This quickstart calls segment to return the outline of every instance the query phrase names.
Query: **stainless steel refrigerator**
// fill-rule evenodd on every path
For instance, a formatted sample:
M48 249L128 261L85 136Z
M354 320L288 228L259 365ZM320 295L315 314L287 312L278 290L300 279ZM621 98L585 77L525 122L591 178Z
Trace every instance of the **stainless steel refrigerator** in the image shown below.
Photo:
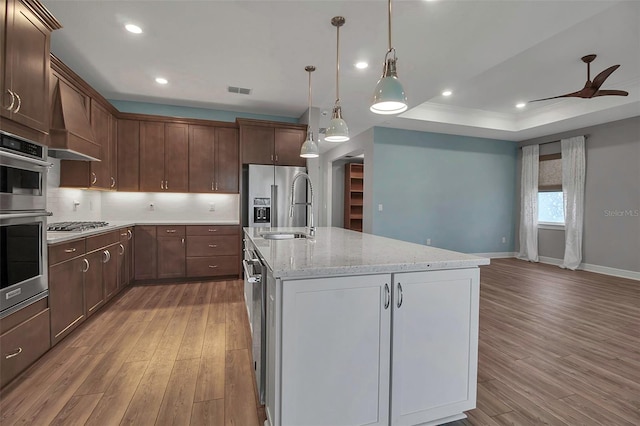
M301 172L307 172L305 167L253 165L248 165L248 197L245 203L248 217L248 226L253 227L303 227L307 225L307 211L305 205L295 205L293 217L290 217L291 195L291 187L294 177ZM296 183L294 203L306 202L307 192L307 181L303 179Z

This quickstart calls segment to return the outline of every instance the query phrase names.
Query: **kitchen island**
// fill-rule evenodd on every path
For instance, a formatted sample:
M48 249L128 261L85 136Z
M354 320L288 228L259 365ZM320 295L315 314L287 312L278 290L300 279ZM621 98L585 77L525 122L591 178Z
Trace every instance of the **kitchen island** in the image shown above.
M314 237L279 240L264 239L264 233L277 232L307 233L305 228L245 228L245 244L254 247L266 268L266 379L265 404L268 425L437 425L465 417L464 411L474 408L476 399L479 291L479 265L489 264L488 259L337 228L318 228Z

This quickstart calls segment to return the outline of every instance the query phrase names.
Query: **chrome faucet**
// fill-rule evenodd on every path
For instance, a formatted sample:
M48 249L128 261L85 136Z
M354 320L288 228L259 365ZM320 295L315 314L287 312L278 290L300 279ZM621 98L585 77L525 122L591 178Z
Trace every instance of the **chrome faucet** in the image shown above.
M294 216L294 205L305 205L309 213L309 223L308 221L309 236L315 236L316 228L314 225L313 212L313 189L311 180L308 174L303 172L299 172L294 178L292 182L291 188L290 205L290 212L289 216L292 217ZM296 181L302 177L306 178L309 184L311 200L307 203L295 202L294 197L295 191L294 193L295 185Z

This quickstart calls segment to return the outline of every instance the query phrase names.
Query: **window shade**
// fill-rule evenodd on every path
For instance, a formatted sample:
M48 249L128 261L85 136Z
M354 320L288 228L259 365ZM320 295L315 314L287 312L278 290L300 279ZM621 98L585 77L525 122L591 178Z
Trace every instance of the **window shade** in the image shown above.
M539 167L538 190L541 191L558 191L562 190L562 163L561 154L552 154L548 155L543 155L539 156Z

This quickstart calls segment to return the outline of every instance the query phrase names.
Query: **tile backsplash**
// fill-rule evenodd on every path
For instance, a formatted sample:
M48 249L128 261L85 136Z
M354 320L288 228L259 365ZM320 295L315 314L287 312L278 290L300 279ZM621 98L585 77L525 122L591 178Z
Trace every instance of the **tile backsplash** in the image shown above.
M53 212L53 216L49 219L49 223L64 221L93 221L97 220L114 221L186 221L191 220L221 222L239 222L239 210L240 196L236 194L201 194L167 193L115 192L64 188L60 188L60 160L50 157L48 160L54 164L47 177L47 210Z

